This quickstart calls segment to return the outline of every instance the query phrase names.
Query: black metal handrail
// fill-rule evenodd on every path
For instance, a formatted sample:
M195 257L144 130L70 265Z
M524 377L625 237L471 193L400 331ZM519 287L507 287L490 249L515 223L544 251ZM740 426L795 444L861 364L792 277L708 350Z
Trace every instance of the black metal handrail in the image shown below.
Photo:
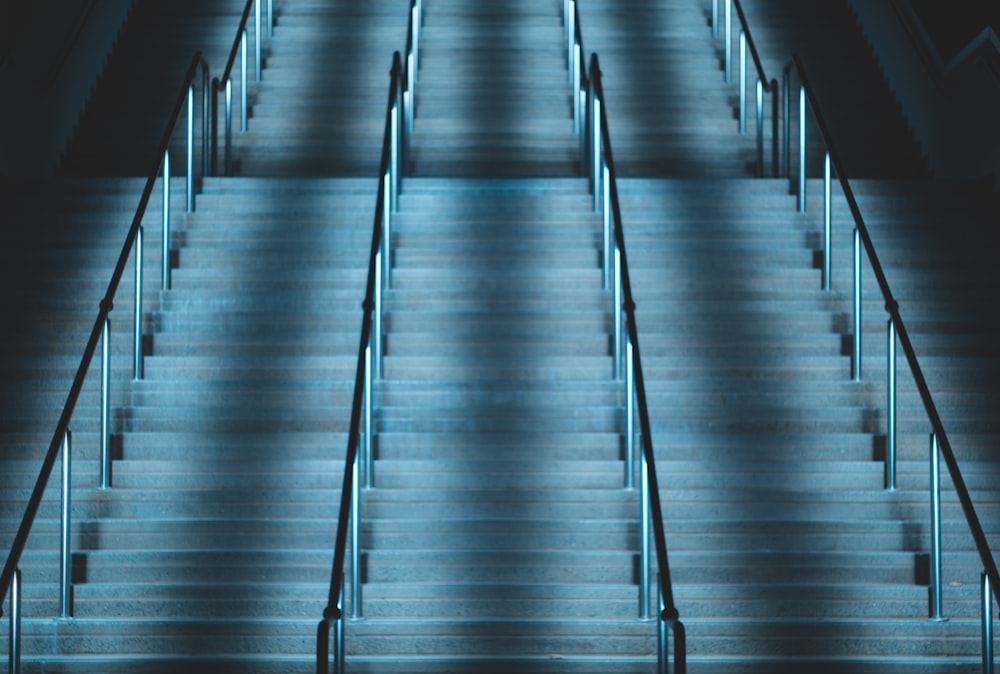
M794 54L785 71L795 68L823 140L833 168L836 173L860 238L885 303L885 309L893 323L922 402L953 482L955 489L985 572L989 579L995 597L1000 601L1000 574L947 434L926 380L899 309L899 305L893 294L852 188L844 170L844 165L833 141L831 132L817 100L801 59L798 54Z
M55 463L65 437L88 371L112 308L115 295L125 271L127 260L133 250L148 203L160 172L161 165L199 66L203 63L200 51L193 56L158 148L135 214L125 240L106 293L99 306L99 312L57 424L54 434L9 553L0 580L0 597L5 597L9 591Z
M674 674L683 674L686 670L686 644L685 629L674 600L656 471L650 420L642 370L634 301L630 283L622 221L608 121L607 106L604 96L598 56L593 54L590 61L589 74L595 96L602 102L602 113L599 121L604 159L607 170L610 200L615 240L620 253L621 269L622 305L614 310L624 310L627 317L628 330L633 350L634 378L643 452L647 463L650 506L662 605L659 618L670 626L674 634Z
M210 174L217 175L218 135L218 98L220 92L226 92L226 107L224 161L224 175L231 175L231 140L232 110L230 96L227 89L237 56L243 46L251 9L262 0L246 0L239 24L221 76L212 80L211 93L211 167ZM244 86L241 92L242 100L241 117L245 121L247 115L246 62L243 62L243 76ZM262 39L259 29L255 38L258 49ZM259 59L256 64L258 77L261 64Z
M394 52L379 175L379 186L375 213L365 298L362 305L364 311L350 422L343 484L340 503L329 594L323 616L318 626L317 647L317 673L328 672L330 624L343 619L342 593L349 521L355 484L354 465L358 458L361 419L366 380L366 352L371 341L375 311L376 279L382 272L377 260L382 244L384 212L393 206L385 197L390 168L394 113L401 89L403 71L400 53ZM337 661L342 663L343 653L338 643Z

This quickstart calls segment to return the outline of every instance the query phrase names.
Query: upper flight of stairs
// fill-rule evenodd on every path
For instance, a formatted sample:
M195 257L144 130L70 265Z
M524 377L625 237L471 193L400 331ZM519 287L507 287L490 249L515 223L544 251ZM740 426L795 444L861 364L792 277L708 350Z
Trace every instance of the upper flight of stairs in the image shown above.
M656 660L655 623L638 620L638 495L623 488L624 390L611 376L611 297L601 287L599 219L579 170L558 2L495 4L426 0L413 150L393 228L393 287L386 293L385 376L376 389L375 487L362 493L363 615L346 625L349 672L650 672ZM114 311L114 489L97 491L97 379L92 371L75 421L75 618L56 621L57 487L50 487L24 561L27 672L314 671L315 628L327 590L345 453L391 52L405 44L406 4L287 2L276 2L278 20L261 84L252 86L250 133L234 134L237 177L208 179L194 214L175 219L173 289L158 290L158 189L147 213L146 379L131 383L129 272ZM834 292L819 290L820 185L810 180L808 213L798 214L785 181L749 179L754 140L736 135L732 87L724 84L705 3L672 1L618 7L599 2L580 5L586 48L601 53L625 226L677 605L688 629L689 667L694 674L813 671L926 673L979 671L978 560L945 477L945 623L931 623L917 557L928 552L927 420L901 358L899 491L883 491L885 317L869 272L864 275L864 381L851 383L844 340L850 336L850 216L839 197L835 203ZM61 179L40 184L6 181L3 207L25 226L4 232L5 384L2 544L11 540L141 187L141 180ZM996 323L987 227L997 219L997 201L974 187L907 180L859 180L854 183L991 541L1000 544L995 421ZM231 45L241 1L138 8L124 39L63 166L65 174L138 174L148 171L164 105L132 113L115 86L171 90L193 49L205 48L215 69ZM765 20L763 4L746 2L766 59L783 58L792 8L782 4ZM918 162L882 163L880 150L856 155L861 175L909 175ZM179 40L142 39L168 12ZM176 46L161 75L137 81L138 73Z

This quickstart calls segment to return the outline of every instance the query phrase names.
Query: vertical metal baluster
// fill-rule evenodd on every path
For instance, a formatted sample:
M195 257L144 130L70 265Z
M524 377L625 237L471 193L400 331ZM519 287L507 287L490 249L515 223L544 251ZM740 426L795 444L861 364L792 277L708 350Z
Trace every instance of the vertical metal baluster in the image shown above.
M711 19L712 35L713 39L717 39L718 37L719 9L718 0L712 0L712 10Z
M861 242L859 229L854 228L853 261L854 292L853 305L853 313L854 329L852 355L852 379L859 382L862 377L862 312L861 263Z
M244 29L241 42L241 120L240 132L246 132L248 128L248 53L248 31Z
M362 615L360 540L360 484L359 457L356 453L352 468L352 508L351 512L352 556L351 582L352 601L351 617L358 620Z
M665 608L662 583L657 576L658 612L657 618L658 650L658 674L668 674L669 666L669 651L668 628L667 621L663 619L663 615Z
M610 209L605 209L603 213L603 232L604 236L603 259L603 286L605 290L610 290L612 282L612 272L613 262L612 243L613 239Z
M412 9L411 13L412 33L412 67L410 74L409 81L416 83L418 76L417 72L419 59L420 24L420 11L419 7L416 3Z
M385 242L376 253L374 286L375 302L373 314L373 326L372 345L374 349L373 365L374 369L374 377L378 379L383 376L383 369L382 306L382 264L383 250Z
M650 619L650 530L651 521L649 476L647 460L645 452L640 452L640 504L641 509L640 518L640 586L639 590L640 618L644 620Z
M60 616L65 619L71 617L71 548L70 544L71 528L71 491L72 487L71 472L71 433L68 429L63 437L62 452L61 520L60 575Z
M102 355L101 370L101 443L100 489L106 489L110 487L111 458L110 451L110 318L105 318L102 330L102 340L101 349Z
M756 130L757 158L757 177L764 177L764 127L763 104L763 84L759 77L756 81L755 95L756 111Z
M579 134L581 131L581 102L579 94L581 87L580 67L582 56L578 42L573 48L573 56L571 66L572 70L571 77L572 82L573 102L574 133Z
M224 169L226 177L232 175L232 160L231 156L232 138L232 78L226 79L225 90L225 132Z
M614 334L613 338L614 342L614 350L613 376L616 381L621 380L622 350L622 298L621 275L621 259L620 250L616 244L614 250L614 303L613 310Z
M740 61L739 66L739 71L740 75L739 80L739 101L738 130L741 135L746 133L746 37L745 32L741 29L739 35L739 57Z
M725 83L731 83L732 79L732 47L731 18L732 0L724 0L725 4L725 44L724 48L725 58L724 62L725 70Z
M383 259L384 267L384 285L386 289L391 288L391 241L392 199L391 176L388 170L384 176L383 185L383 223L384 227L383 232L383 240L382 247L384 251Z
M993 674L994 670L993 655L993 595L989 575L984 572L981 576L981 603L983 674Z
M937 436L932 432L930 441L931 449L930 465L931 479L931 595L931 612L930 619L934 621L943 621L948 620L942 616L942 576L941 521L940 478L940 454Z
M626 339L626 382L625 386L626 396L625 406L626 420L624 483L625 489L634 489L634 460L635 456L634 401L633 345L629 333Z
M163 290L168 290L170 286L170 184L171 169L169 149L164 154L162 169L162 194L163 198L162 219L161 258L161 286Z
M603 164L601 173L602 177L602 198L603 214L602 218L607 236L608 243L613 246L614 237L613 228L610 193L611 189L610 178L610 168L605 164ZM608 261L611 261L610 252L608 252Z
M338 617L334 624L334 638L336 651L334 661L334 668L335 674L344 674L345 666L344 621L344 598L345 584L342 576L340 583L340 589L338 597Z
M826 151L824 162L824 230L822 284L822 290L827 291L831 290L831 283L832 269L831 265L832 251L832 178L830 153Z
M188 213L193 212L194 208L194 89L193 84L189 86L187 104L187 129L186 146L187 154L186 158L187 162L186 170L187 174L186 181L186 210Z
M368 488L374 487L373 453L373 410L372 348L371 339L365 350L364 410L365 418L365 429L364 436L365 440L363 456L364 472L364 485Z
M262 50L261 9L260 0L254 0L255 18L255 81L260 82L262 78Z
M211 165L211 145L210 141L211 137L212 109L211 105L212 95L212 86L209 71L207 65L203 61L202 76L202 160L201 171L202 179L207 176L211 175L213 169Z
M804 86L800 86L799 91L799 170L798 193L798 212L802 213L806 212L806 99Z
M267 33L269 38L273 36L274 21L273 4L273 0L267 0L267 23L268 29Z
M889 318L887 325L887 434L885 463L885 488L890 491L896 490L896 428L897 424L896 413L896 328L894 318Z
M142 331L142 321L143 251L143 229L140 225L137 231L135 246L135 278L134 301L134 333L133 337L134 357L134 370L133 375L135 380L141 380L143 376Z
M399 103L397 99L393 104L391 111L390 156L389 174L390 178L390 187L388 208L394 212L398 209L398 196L400 187L399 170L399 138L400 128Z
M602 159L601 155L602 135L601 101L595 94L594 101L593 126L593 168L594 190L594 210L599 211L601 195L600 191Z
M782 90L783 110L784 161L786 178L791 182L791 150L790 146L791 138L791 75L789 70L785 70L783 74L783 86Z
M566 16L567 30L567 67L572 70L573 64L574 43L576 42L575 29L575 16L576 6L574 1L570 0L567 6L568 12ZM569 71L569 81L573 81L573 73Z
M20 568L15 568L10 588L9 648L9 674L20 674L21 652L21 590L22 574Z

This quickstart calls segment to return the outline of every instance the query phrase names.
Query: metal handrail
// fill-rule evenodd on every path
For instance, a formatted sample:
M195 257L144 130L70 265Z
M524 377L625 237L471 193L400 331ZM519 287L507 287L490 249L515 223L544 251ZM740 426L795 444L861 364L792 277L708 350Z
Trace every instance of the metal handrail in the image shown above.
M644 500L648 500L659 575L660 607L658 618L661 624L660 635L660 672L666 672L666 660L664 627L669 625L674 635L674 674L683 674L686 670L686 644L685 629L674 601L652 440L650 419L642 369L634 301L631 289L614 162L610 137L607 108L604 98L598 55L593 54L590 61L589 78L596 106L588 106L592 132L599 124L599 139L601 146L594 154L604 156L594 165L601 164L603 176L594 175L595 192L602 191L598 186L603 182L606 214L609 210L615 243L616 301L615 311L617 317L622 311L626 314L629 345L628 353L631 363L628 373L634 377L634 386L629 385L628 398L634 388L639 416L642 445L648 489L644 489ZM616 368L620 356L616 347ZM597 120L589 111L596 109Z
M379 181L365 297L362 306L364 311L349 430L347 451L328 601L318 628L317 639L317 673L325 674L329 668L329 637L331 622L335 628L335 666L337 672L342 672L344 663L343 632L344 571L348 528L353 529L354 575L352 606L355 616L360 617L360 578L358 564L358 533L359 485L362 475L359 458L362 410L366 417L365 466L369 479L371 466L370 443L372 431L370 422L372 374L373 364L380 360L380 344L381 286L389 265L388 234L389 215L394 209L393 183L398 184L399 156L394 157L393 149L400 146L398 137L403 131L399 116L399 104L402 94L403 68L400 53L395 51L393 57L380 168Z
M731 8L735 7L740 25L740 86L738 120L740 134L746 133L746 52L748 48L757 73L757 80L755 88L756 116L757 176L764 176L763 125L763 93L772 94L772 175L777 178L780 172L779 159L779 85L776 78L768 79L740 0L723 0L725 4L725 55L724 66L726 83L732 81L732 33ZM718 0L713 0L712 19L712 27L713 37L718 35L719 11Z
M167 152L169 144L185 103L192 109L193 101L193 82L199 67L207 68L200 51L193 56L161 140L151 169L104 298L100 301L98 314L60 416L51 442L0 577L0 597L5 597L19 575L18 566L58 455L64 446L64 473L68 474L68 442L70 422L88 371L99 343L103 342L104 364L102 372L105 388L102 393L102 482L107 476L107 368L107 342L109 315L129 257L135 248L137 260L136 269L141 270L142 245L142 221L155 184L161 173L161 166L168 167ZM140 285L136 290L136 330L141 331L141 272L136 274ZM63 616L68 617L68 572L63 575L62 592ZM64 551L68 544L68 507L64 506L63 541ZM192 166L191 117L189 113L188 150L189 156L188 167ZM12 637L10 646L13 672L13 662L20 649ZM169 168L163 178L165 199L169 199ZM17 613L15 595L20 595L19 587L12 592L12 613ZM165 219L168 219L169 203L164 203ZM164 255L168 255L169 242L164 241ZM14 634L16 619L12 614L11 630ZM189 185L194 179L189 173L188 179ZM68 486L64 485L64 497Z
M232 115L232 88L231 75L238 53L241 53L241 131L246 131L248 127L248 33L247 26L252 9L255 10L255 80L260 83L262 76L262 45L263 41L261 0L246 0L239 25L221 77L213 79L211 90L211 104L212 108L211 123L212 146L211 153L211 175L217 175L218 135L218 98L220 91L225 96L224 175L231 175ZM266 18L267 22L267 35L271 36L273 27L273 0L267 0Z
M835 144L800 57L795 53L785 69L787 78L793 68L797 72L800 84L800 128L804 123L804 102L808 101L817 126L826 146L825 195L826 208L825 219L826 223L824 277L828 290L829 268L830 176L832 171L836 173L855 224L855 312L853 368L855 380L861 377L860 358L860 274L859 270L860 246L864 249L885 303L885 309L889 316L889 423L886 459L886 488L894 489L895 464L894 439L895 395L895 342L897 338L905 356L933 431L931 442L932 462L932 483L937 482L936 465L938 452L943 456L984 569L984 594L991 591L999 601L1000 574L953 450L899 309L899 305L893 294ZM940 506L933 508L933 529L932 592L933 618L940 619ZM804 181L805 169L804 138L800 133L800 186ZM804 193L799 197L800 211L805 209Z

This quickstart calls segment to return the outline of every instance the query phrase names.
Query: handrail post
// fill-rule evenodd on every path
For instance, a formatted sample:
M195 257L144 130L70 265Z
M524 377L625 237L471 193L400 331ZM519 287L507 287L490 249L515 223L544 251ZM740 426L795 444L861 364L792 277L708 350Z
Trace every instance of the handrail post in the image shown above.
M831 280L832 270L831 265L832 249L832 179L831 160L829 151L826 151L824 162L824 220L823 253L822 288L825 292L831 290Z
M603 214L603 286L605 290L610 290L612 286L613 264L613 254L612 250L614 245L613 241L611 213L609 208L605 208Z
M859 228L854 228L853 263L854 294L853 301L853 320L854 326L852 357L852 380L861 381L862 377L862 303L861 274L861 240Z
M806 201L806 96L804 84L799 86L799 166L798 195L797 204L799 213L805 213L807 208Z
M213 174L214 169L211 165L211 145L213 108L212 101L212 87L209 69L206 62L202 61L202 163L201 172L202 178Z
M61 512L60 580L60 618L67 619L72 616L71 595L71 547L70 543L71 531L71 492L72 488L71 471L71 433L68 429L63 437L62 452Z
M601 133L602 122L601 111L601 99L597 97L595 92L594 100L593 125L593 144L592 148L593 152L593 161L594 203L594 210L596 211L600 208L601 192L601 175L603 162L601 155L602 146Z
M412 67L409 73L408 82L416 83L418 79L420 39L421 2L415 2L412 7L411 11L412 53Z
M571 77L572 84L573 102L574 133L579 134L581 130L581 99L580 95L581 85L581 76L580 72L582 57L580 45L577 43L573 46L572 59L570 66L572 70Z
M343 578L341 578L338 600L338 616L335 621L334 631L335 651L335 674L344 674L345 657L344 620L343 611L344 603L344 585Z
M741 29L739 35L739 57L740 61L739 66L739 85L740 89L739 94L739 134L746 134L746 37L745 32Z
M170 213L170 187L171 167L169 149L164 153L162 173L162 194L163 198L162 213L161 267L161 289L166 290L170 289Z
M639 609L640 619L645 620L650 619L650 545L651 513L649 474L646 453L642 452L640 458L640 538Z
M780 177L779 120L779 101L780 91L777 79L773 78L770 82L769 87L771 96L772 108L772 117L771 121L772 131L771 147L772 175L775 178Z
M226 80L225 87L225 138L224 161L224 172L226 176L232 175L232 160L231 156L232 138L232 82L231 77Z
M719 7L718 0L712 0L712 8L711 21L712 35L713 39L718 39Z
M569 69L568 76L569 81L573 82L573 72L572 72L574 57L574 45L576 41L575 28L575 17L576 7L575 0L569 0L566 4L566 16L565 16L567 32L567 68Z
M192 83L188 90L187 115L186 158L187 162L186 169L187 176L186 181L186 211L189 213L194 210L194 87Z
M100 489L108 489L110 485L110 467L111 461L110 450L110 321L106 316L102 330L102 344L101 349L102 353L101 370L101 432L100 445L101 449L100 482Z
M371 341L374 349L373 362L374 378L378 379L382 378L383 368L382 353L383 349L382 330L382 259L385 246L384 241L375 258L374 291L373 330Z
M141 380L143 375L142 331L143 265L143 229L140 225L137 231L135 246L135 261L134 318L134 332L133 336L134 358L134 366L133 375L135 380Z
M757 160L757 177L764 177L764 135L763 130L764 126L763 111L763 84L760 78L757 78L755 91L756 95L756 130Z
M616 381L621 381L622 357L622 301L621 252L616 243L614 251L614 273L613 288L614 300L612 317L613 321L613 376Z
M633 346L630 338L626 338L626 361L625 372L626 376L625 393L626 435L625 439L624 488L630 490L634 489L634 463L635 453L634 410L634 381L633 358Z
M897 390L896 383L896 328L894 318L890 317L887 324L887 432L885 462L885 489L893 492L896 488L896 430L897 425L896 410L896 394Z
M725 4L725 44L724 49L725 57L724 61L725 73L725 81L727 84L732 82L732 45L731 18L732 0L724 0Z
M262 22L261 11L261 0L254 0L255 18L255 81L259 83L262 79L262 31L261 26Z
M931 598L931 620L941 622L947 620L942 614L942 583L941 516L940 483L940 450L936 433L932 433L930 443L931 454L930 458L931 520L931 586L930 590Z
M365 429L364 436L365 442L363 455L365 486L370 489L374 486L373 455L373 425L372 410L373 406L372 353L372 346L370 342L365 348L365 379L364 383L365 389Z
M993 655L993 594L988 573L984 572L981 575L981 600L982 640L983 674L993 674L994 670Z
M785 69L783 76L783 86L782 90L783 110L784 160L785 177L791 182L792 171L791 164L791 74L789 69ZM791 183L788 188L791 189Z
M242 35L241 48L241 120L240 132L246 132L248 128L248 61L248 31L244 28Z
M268 37L273 37L274 20L273 5L273 0L267 0L267 15Z
M398 209L398 196L400 187L399 164L399 149L400 117L399 113L400 103L398 99L393 103L391 114L390 157L389 167L390 183L390 198L386 208L394 212Z
M361 618L362 614L360 543L360 490L359 457L356 453L352 469L352 482L351 541L352 554L351 583L351 618L356 619Z
M384 285L386 289L391 288L391 242L392 198L391 175L388 169L384 176L383 194L382 198L384 202L383 209L384 226L382 247L384 252L383 258L384 270Z
M10 588L9 648L9 674L20 674L21 654L21 588L22 574L20 568L15 568Z

